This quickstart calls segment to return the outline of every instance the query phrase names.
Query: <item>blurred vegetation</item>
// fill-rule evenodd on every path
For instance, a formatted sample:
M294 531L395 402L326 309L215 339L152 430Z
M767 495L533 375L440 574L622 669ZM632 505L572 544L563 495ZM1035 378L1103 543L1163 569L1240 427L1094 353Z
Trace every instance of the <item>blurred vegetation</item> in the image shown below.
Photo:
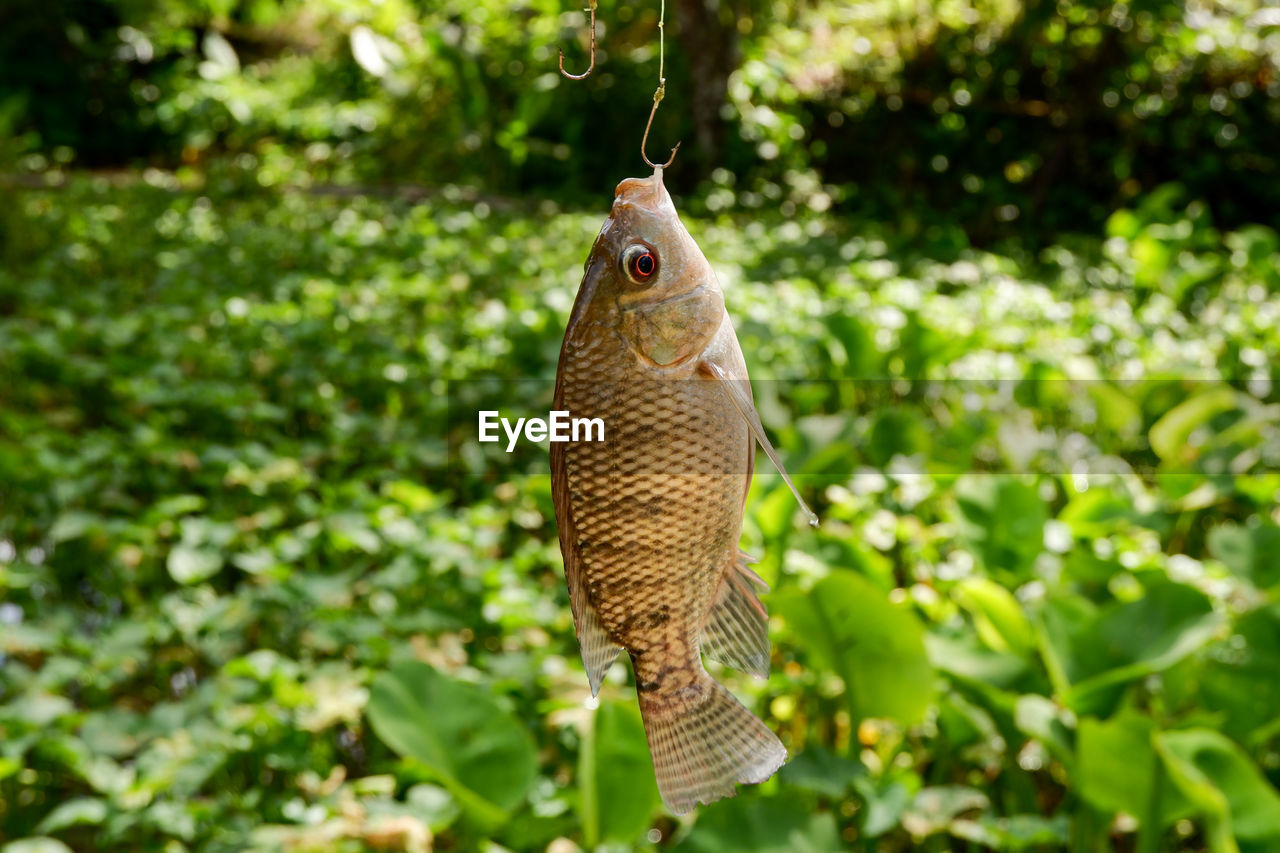
M655 125L654 148L690 140L672 179L722 209L814 206L898 221L959 222L981 244L1011 232L1046 239L1063 230L1097 231L1110 211L1175 180L1207 203L1218 225L1236 227L1251 222L1280 226L1280 165L1274 142L1280 119L1280 15L1260 0L1172 3L1155 0L963 0L934 4L879 0L857 4L679 0L670 4L666 101ZM602 6L598 71L586 81L566 81L556 73L556 49L567 48L569 68L585 68L586 14L558 0L351 3L344 0L202 0L85 0L56 4L11 0L0 12L0 128L9 128L8 159L36 172L52 167L205 166L211 158L229 158L263 187L294 183L466 184L504 195L540 193L587 203L641 163L634 153L657 79L656 3ZM734 193L708 194L716 168L735 176Z
M103 0L41 5L21 0L0 8L0 718L0 851L435 850L1164 850L1257 853L1280 849L1280 239L1275 232L1279 17L1259 4L947 3L669 4L668 89L651 148L687 137L673 174L687 223L723 282L766 425L823 524L808 529L777 476L757 471L743 537L767 581L775 665L767 683L718 672L784 739L793 757L775 779L679 820L662 813L626 667L616 667L594 703L578 658L554 528L545 446L505 453L473 442L477 408L525 417L546 409L565 319L616 179L633 174L656 73L656 7L602 4L598 73L578 84L554 74L556 45L584 68L585 16L560 4ZM686 59L699 38L712 42L726 102L710 127ZM677 25L695 13L715 16L696 39Z

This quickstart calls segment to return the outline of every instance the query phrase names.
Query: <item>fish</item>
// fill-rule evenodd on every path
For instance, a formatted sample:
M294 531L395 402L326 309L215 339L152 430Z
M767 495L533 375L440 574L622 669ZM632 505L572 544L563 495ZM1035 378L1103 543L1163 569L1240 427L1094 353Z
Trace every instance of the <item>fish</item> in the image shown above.
M679 218L658 165L650 178L629 178L618 184L611 211L589 254L560 351L554 396L555 409L604 420L607 441L553 443L550 448L554 506L573 618L592 695L624 649L632 662L640 711L661 798L670 812L682 816L698 805L736 795L736 784L763 783L784 764L788 753L776 734L705 670L702 654L767 680L770 654L766 609L758 595L768 589L738 546L757 442L765 449L812 522L816 523L767 438L754 405L745 361L714 270Z

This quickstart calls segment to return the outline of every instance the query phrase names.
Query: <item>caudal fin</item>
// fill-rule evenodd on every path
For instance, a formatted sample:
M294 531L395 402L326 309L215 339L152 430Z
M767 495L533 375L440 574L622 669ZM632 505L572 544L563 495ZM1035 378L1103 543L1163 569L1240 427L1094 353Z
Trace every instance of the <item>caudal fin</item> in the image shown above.
M654 765L658 787L664 803L676 815L686 814L698 803L706 804L736 794L735 783L762 783L782 766L788 756L784 746L769 728L749 711L727 690L705 673L696 688L687 688L681 697L640 694L640 707Z

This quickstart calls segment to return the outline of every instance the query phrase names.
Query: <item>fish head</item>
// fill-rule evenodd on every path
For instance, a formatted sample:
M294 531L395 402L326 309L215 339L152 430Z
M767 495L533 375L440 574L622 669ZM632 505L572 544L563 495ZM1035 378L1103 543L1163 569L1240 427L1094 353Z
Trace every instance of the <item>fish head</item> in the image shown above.
M595 297L610 301L617 307L618 330L643 363L664 368L686 364L711 342L725 316L723 296L712 268L682 223L663 183L661 166L650 177L625 179L618 185L609 219L605 222L588 262L587 280L594 278Z

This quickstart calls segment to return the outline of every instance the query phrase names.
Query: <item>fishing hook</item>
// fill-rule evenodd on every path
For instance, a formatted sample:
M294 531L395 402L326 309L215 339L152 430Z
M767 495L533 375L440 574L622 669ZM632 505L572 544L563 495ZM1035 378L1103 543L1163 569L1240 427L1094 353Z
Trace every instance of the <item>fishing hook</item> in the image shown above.
M665 78L662 78L654 95L653 106L642 138L641 151L644 162L651 168L669 168L673 162L682 142L678 142L671 152L671 156L667 162L659 167L647 158L647 141L654 117L659 104L665 95Z
M590 12L590 62L586 71L578 76L565 71L563 50L559 48L559 71L565 78L576 80L584 79L590 75L594 69L596 41L595 36L595 20L597 5L597 0L588 0L588 6L586 10Z

